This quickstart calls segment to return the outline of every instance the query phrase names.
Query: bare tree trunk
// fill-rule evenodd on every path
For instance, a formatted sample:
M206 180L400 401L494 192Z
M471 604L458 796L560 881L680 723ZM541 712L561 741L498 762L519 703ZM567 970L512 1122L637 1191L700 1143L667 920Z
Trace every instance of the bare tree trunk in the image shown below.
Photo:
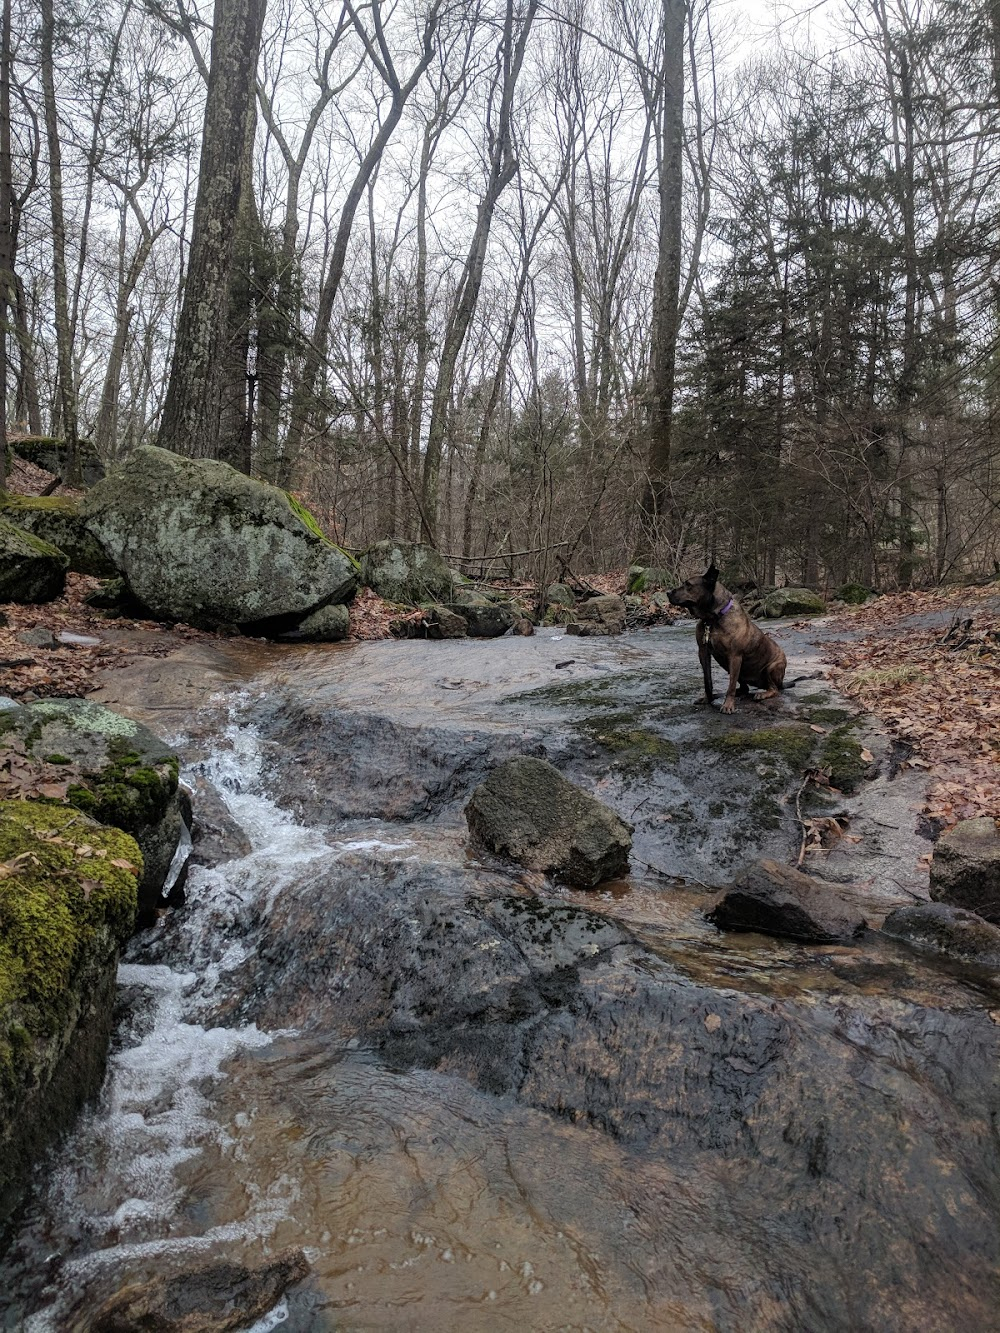
M81 484L77 431L77 408L73 364L66 258L66 234L64 214L60 140L54 77L54 40L55 32L53 0L41 0L40 59L46 134L49 160L50 212L52 230L53 286L61 424L65 444L64 479L72 484Z
M14 279L14 233L10 95L12 62L11 35L11 0L3 0L0 22L0 489L5 488L7 477L7 405L8 349L7 313Z
M523 61L526 43L541 0L530 0L518 30L514 12L514 0L507 0L503 38L498 57L499 68L496 79L500 94L496 129L492 137L489 170L486 187L478 208L475 229L446 328L432 403L422 482L422 504L426 538L433 545L436 540L439 475L448 414L460 352L477 307L493 216L500 195L519 170L513 143L513 101Z
M198 459L217 456L227 372L226 354L228 299L236 225L244 183L245 143L255 83L265 0L216 0L202 148L188 269L169 382L158 439L159 445Z
M672 430L681 264L683 157L684 54L686 23L686 0L663 0L663 62L661 75L658 168L659 219L658 240L658 260L654 283L648 434L647 481L641 504L644 549L636 554L642 560L653 560L669 519Z

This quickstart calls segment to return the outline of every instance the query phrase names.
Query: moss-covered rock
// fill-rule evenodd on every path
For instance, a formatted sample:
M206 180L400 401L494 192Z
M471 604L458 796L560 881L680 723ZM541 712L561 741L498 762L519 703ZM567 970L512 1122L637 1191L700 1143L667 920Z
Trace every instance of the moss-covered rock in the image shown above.
M550 584L546 589L545 596L546 606L552 605L573 608L576 602L576 597L571 588L563 583L558 582Z
M24 437L13 442L13 450L17 455L55 475L61 475L66 462L66 450L64 441L50 436L40 435ZM78 454L83 484L89 488L105 477L105 470L101 459L92 443L82 439L78 444Z
M868 768L868 762L862 758L862 746L854 735L850 723L835 727L824 740L820 749L820 767L828 773L831 785L846 794L851 794L857 790Z
M533 757L517 757L500 764L474 792L464 812L474 845L533 870L540 870L583 887L592 887L608 878L627 872L632 828L593 797L573 785L548 762Z
M83 515L138 599L158 617L204 625L235 625L276 631L292 627L318 607L349 600L357 586L357 563L323 536L311 514L282 490L246 476L227 465L209 460L192 460L149 445L133 452L124 465L94 487L82 504Z
M315 642L338 642L347 638L350 628L349 612L346 605L335 603L311 613L297 626L296 636Z
M116 827L134 836L142 852L144 865L139 890L139 924L147 924L155 911L181 832L181 811L177 795L178 755L145 727L98 704L81 700L43 700L3 712L0 750L16 745L27 758L52 763L52 755L58 756L67 786L66 799L72 806L104 824Z
M806 588L781 588L769 593L763 602L763 613L768 618L778 618L790 616L821 614L826 611L826 604L820 595Z
M566 625L566 634L584 636L608 636L622 633L626 626L626 606L622 597L611 594L590 598L575 607L574 619Z
M678 579L669 571L658 568L646 567L635 565L628 568L626 592L630 594L639 594L659 590L666 590L676 585Z
M836 596L839 600L852 605L862 605L872 596L871 590L862 585L855 583L847 583L837 590Z
M730 730L711 739L708 745L724 754L733 757L747 758L757 754L770 757L783 763L792 771L803 770L809 762L817 736L809 728L801 723L750 730Z
M0 1233L20 1199L32 1166L51 1141L70 1125L80 1105L100 1089L111 1028L118 951L133 928L142 858L135 841L120 830L104 827L70 807L32 801L1 801L0 806Z
M409 605L417 605L423 602L449 603L455 586L453 572L434 548L423 544L384 540L371 545L361 558L360 573L363 584L388 601Z
M63 593L69 560L63 552L5 519L0 518L0 603L13 602L21 604L48 602L58 597Z
M79 501L69 497L37 497L0 494L0 514L20 528L41 539L64 553L69 561L69 569L75 572L102 578L114 577L116 568L95 536L88 529L86 520L80 512Z

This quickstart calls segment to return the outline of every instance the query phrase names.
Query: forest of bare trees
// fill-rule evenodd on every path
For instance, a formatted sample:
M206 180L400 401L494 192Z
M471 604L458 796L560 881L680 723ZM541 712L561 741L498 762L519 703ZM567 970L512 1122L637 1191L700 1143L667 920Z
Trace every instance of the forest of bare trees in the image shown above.
M996 572L1000 558L1000 12L995 0L856 0L824 12L823 41L788 19L763 42L748 43L741 11L711 0L269 0L133 0L4 0L0 71L0 308L7 433L64 440L68 480L93 450L109 465L143 442L219 459L304 495L334 538L351 549L388 535L431 541L454 559L517 550L522 573L555 574L553 549L580 571L621 568L637 556L672 569L715 555L733 580L904 587Z

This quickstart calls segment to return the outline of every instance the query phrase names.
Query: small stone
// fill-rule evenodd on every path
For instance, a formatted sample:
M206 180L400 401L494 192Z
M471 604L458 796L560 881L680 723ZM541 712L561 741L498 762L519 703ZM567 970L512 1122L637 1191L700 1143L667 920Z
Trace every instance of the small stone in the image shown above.
M463 616L440 605L432 605L428 609L424 618L426 629L427 638L436 640L461 638L466 637L468 627L467 622Z
M346 605L338 603L326 606L313 612L300 622L294 634L295 637L314 642L340 642L347 637L350 629L349 612Z
M515 621L512 627L512 631L514 635L526 637L533 636L535 631L534 626L530 619L522 617Z
M43 649L54 649L59 647L59 641L49 630L42 628L35 628L19 632L16 636L17 641L31 647Z

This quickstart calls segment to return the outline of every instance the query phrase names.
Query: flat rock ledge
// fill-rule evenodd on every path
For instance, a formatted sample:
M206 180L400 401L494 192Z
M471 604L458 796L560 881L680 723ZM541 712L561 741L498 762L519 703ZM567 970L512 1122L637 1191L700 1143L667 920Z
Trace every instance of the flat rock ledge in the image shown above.
M464 812L474 847L586 889L608 879L628 872L632 828L592 796L575 786L545 760L523 756L502 762L474 792Z
M764 860L748 869L718 900L705 917L720 930L754 932L813 943L840 943L852 941L868 925L855 906L833 885L771 860Z

